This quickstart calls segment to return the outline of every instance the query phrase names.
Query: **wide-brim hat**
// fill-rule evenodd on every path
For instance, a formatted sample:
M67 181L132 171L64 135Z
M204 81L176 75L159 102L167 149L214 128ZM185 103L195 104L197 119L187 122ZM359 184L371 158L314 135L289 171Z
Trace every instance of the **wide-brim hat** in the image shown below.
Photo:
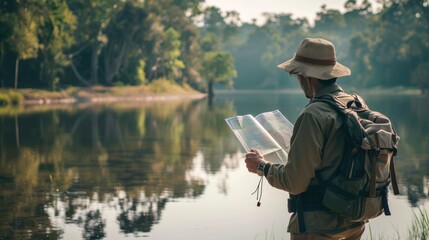
M335 48L331 42L320 38L305 38L300 44L295 54L294 58L284 62L277 66L282 69L291 74L299 74L307 77L311 77L323 80L325 80L350 75L351 73L350 69L343 65L337 62Z

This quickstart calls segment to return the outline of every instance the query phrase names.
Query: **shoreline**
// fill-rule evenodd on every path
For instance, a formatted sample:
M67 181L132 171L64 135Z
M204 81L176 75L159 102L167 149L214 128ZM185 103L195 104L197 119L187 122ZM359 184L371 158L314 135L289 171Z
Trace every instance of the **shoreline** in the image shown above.
M129 87L131 86L111 87L105 87L98 86L89 88L70 88L57 91L50 91L38 89L0 89L0 115L14 115L38 111L75 108L79 109L94 106L108 106L119 105L123 106L127 105L132 107L150 105L156 102L167 102L190 101L201 100L206 98L208 95L189 88L178 88L178 87L158 89L154 90L147 86Z
M22 105L65 105L69 104L92 103L98 103L102 104L107 103L132 102L160 101L178 100L185 99L193 99L191 100L202 99L208 96L204 93L186 93L182 94L172 93L161 93L159 94L145 94L133 96L99 96L87 97L83 98L81 97L77 97L51 98L26 99L22 99Z
M155 94L135 96L130 96L126 97L122 96L111 96L88 98L77 98L73 97L52 99L48 98L32 99L23 100L20 104L14 105L0 106L0 116L15 116L23 114L29 114L37 112L52 111L52 110L67 111L71 109L77 110L81 109L92 108L118 107L123 108L145 108L157 104L171 104L191 102L205 99L208 94L200 93L188 93L184 94L170 93L163 93L161 94Z
M206 93L199 92L187 86L180 86L169 83L161 82L153 85L141 86L121 86L113 87L95 86L87 88L71 87L55 91L51 91L42 89L0 89L0 101L3 107L42 105L70 105L84 103L105 103L128 102L159 101L186 99L201 99L207 97Z

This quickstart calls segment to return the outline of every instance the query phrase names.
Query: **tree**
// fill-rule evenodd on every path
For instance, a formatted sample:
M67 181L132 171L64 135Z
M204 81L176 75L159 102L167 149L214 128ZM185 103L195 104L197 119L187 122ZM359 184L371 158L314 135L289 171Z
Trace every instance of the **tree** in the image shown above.
M76 43L71 54L69 54L71 66L74 73L78 80L85 85L98 84L99 82L99 65L100 55L102 50L108 42L108 39L104 32L104 30L114 15L123 5L123 1L115 0L92 1L68 0L70 8L77 17L78 27L79 31L76 32ZM89 66L89 72L86 67ZM75 61L77 57L79 61ZM90 59L89 62L85 59ZM80 67L82 70L78 71Z
M344 16L337 10L329 9L327 9L326 5L322 5L320 12L317 13L314 29L312 30L316 30L320 32L331 33L335 33L344 28L345 26Z
M14 8L12 13L8 16L12 26L12 33L8 39L9 45L16 56L15 66L14 81L14 88L18 87L19 70L19 66L20 60L24 60L34 58L37 56L39 45L37 34L38 14L37 16L38 5L38 1L27 0L18 2L18 1L13 4Z
M39 82L46 82L51 89L55 89L55 85L59 82L59 76L58 76L69 63L69 59L65 52L74 42L73 34L76 27L76 18L70 10L65 0L52 0L47 2L40 10L42 14L40 23L38 36L40 44L39 53Z
M267 18L266 23L263 27L269 34L270 41L266 47L266 49L259 60L260 64L266 72L266 77L260 80L260 86L264 88L277 88L282 85L286 85L291 82L278 78L279 71L276 69L276 65L286 60L285 59L294 55L296 48L304 37L309 26L307 20L299 18L297 19L292 18L292 14L265 14L266 18Z
M145 35L145 39L146 43L144 47L145 53L147 57L146 62L147 77L149 82L168 72L173 72L174 79L173 80L181 84L192 81L197 85L201 78L198 71L201 54L198 42L199 38L199 32L197 26L193 23L197 22L195 18L200 14L200 4L203 0L189 0L185 1L167 0L148 0L144 2L144 7L148 13L146 24L149 30ZM167 67L162 66L167 56L172 57L176 43L180 43L178 48L180 57L176 57L178 61L166 61L171 66ZM162 47L167 45L168 49ZM166 32L171 29L169 33Z
M180 51L181 42L179 39L179 33L173 28L168 28L161 36L161 41L156 53L156 58L151 68L152 70L152 78L155 79L165 77L170 80L173 81L181 77L182 72L181 72L185 65L180 59L181 52Z
M130 3L132 2L126 2L122 8L114 15L106 28L105 28L104 32L108 40L108 42L102 51L101 57L102 59L104 74L103 78L106 85L112 85L114 78L118 76L127 59L137 58L138 65L125 70L135 73L143 60L142 58L141 40L135 36L141 36L148 30L144 24L147 14L141 5ZM126 79L121 79L121 82L126 83L134 82L134 77Z
M204 56L202 67L202 74L205 78L208 85L208 92L209 102L214 98L213 85L214 83L218 83L225 84L229 86L233 85L233 78L237 76L234 66L234 61L232 56L228 52L218 51L210 51L212 52L207 52Z
M70 47L73 42L73 35L75 20L74 16L68 8L66 0L58 0L44 1L26 0L18 1L10 0L1 3L0 10L0 22L4 23L0 32L0 68L5 68L7 72L2 74L1 78L14 76L15 80L13 84L5 84L11 86L18 87L18 78L23 78L19 83L23 86L41 86L52 85L53 82L58 81L58 76L69 62L64 52ZM11 62L15 62L14 66L15 71L11 75ZM20 62L23 62L24 71L20 74Z
M12 8L11 10L8 4L3 4L5 5L0 5L0 27L1 25L0 32L0 71L1 87L4 87L5 74L4 63L5 56L8 51L7 51L9 40L13 33L13 26L14 22L12 20L11 22L12 13L11 15Z

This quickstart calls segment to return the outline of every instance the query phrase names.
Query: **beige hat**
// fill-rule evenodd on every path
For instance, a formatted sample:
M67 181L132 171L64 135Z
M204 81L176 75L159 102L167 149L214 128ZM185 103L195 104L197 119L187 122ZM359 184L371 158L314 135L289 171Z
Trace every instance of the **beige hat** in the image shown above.
M320 38L305 38L300 44L295 54L294 58L280 64L277 66L280 68L291 74L299 74L308 77L312 77L323 80L350 75L351 74L351 70L336 61L335 46L330 42Z

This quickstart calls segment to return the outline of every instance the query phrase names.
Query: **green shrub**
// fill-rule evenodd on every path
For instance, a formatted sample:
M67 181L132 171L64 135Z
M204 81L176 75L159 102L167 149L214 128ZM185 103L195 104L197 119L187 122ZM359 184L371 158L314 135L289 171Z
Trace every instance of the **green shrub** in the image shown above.
M9 105L10 100L8 95L3 92L0 92L0 107L6 106Z
M164 92L174 93L185 92L185 90L179 85L178 84L168 80L164 78L159 78L161 79L157 79L152 82L151 82L149 86L152 92L157 93L166 93Z
M17 106L21 104L23 100L23 97L21 93L14 91L9 91L8 93L9 99L9 103L14 106Z
M13 106L17 106L21 104L23 100L23 98L22 94L16 91L10 90L8 91L1 91L0 94L0 106L9 106L9 105Z

